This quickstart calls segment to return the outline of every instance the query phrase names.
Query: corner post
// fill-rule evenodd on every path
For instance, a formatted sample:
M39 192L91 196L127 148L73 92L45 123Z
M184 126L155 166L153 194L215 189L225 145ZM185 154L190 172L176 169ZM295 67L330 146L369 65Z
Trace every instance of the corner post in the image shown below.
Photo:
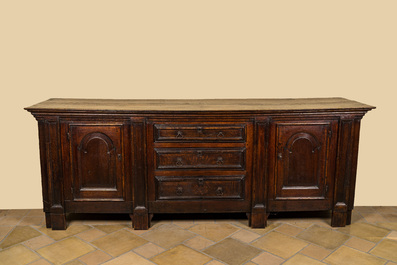
M269 119L264 117L257 117L255 120L254 137L255 141L254 156L254 166L252 182L252 211L249 217L249 225L253 228L264 228L267 224L267 218L268 216L266 206L267 208L267 187L266 183L268 179L268 157L266 152L268 144L268 138Z
M143 117L133 117L131 119L132 133L131 137L132 141L131 140L132 147L131 145L133 164L133 182L133 214L132 216L134 229L139 230L147 230L149 227L149 214L147 206L146 193L146 119Z
M334 203L332 214L331 226L336 227L342 227L351 223L351 216L354 204L355 187L357 166L360 126L362 115L360 116L345 116L340 118L339 125L339 139L337 155L336 174L335 184Z
M46 227L55 230L66 230L66 217L64 205L64 190L62 168L61 149L59 117L45 117L43 118L37 118L39 130L40 154L43 197L43 209L45 213L46 221Z

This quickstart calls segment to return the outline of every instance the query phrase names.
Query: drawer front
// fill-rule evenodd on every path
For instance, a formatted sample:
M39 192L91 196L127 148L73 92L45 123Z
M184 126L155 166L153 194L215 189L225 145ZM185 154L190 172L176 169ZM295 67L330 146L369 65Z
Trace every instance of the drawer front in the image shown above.
M184 200L189 199L193 200L200 199L244 199L244 176L240 175L241 176L209 176L201 177L203 176L191 177L174 177L156 176L157 192L157 200Z
M215 148L211 149L207 148L206 149L200 148L155 148L156 160L156 168L161 170L164 169L231 169L245 170L245 148Z
M226 142L244 142L246 139L246 124L220 125L195 124L154 124L154 140L157 142L169 142L167 141L176 142L203 141Z

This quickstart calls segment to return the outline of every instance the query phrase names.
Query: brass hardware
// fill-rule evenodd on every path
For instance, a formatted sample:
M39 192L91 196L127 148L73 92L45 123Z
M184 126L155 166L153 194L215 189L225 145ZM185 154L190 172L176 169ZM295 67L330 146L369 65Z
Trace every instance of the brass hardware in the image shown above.
M197 131L200 135L201 133L202 135L203 131L202 127L197 127Z
M120 154L118 154L117 157L120 162L122 159L122 155Z
M223 165L224 161L222 157L218 157L217 160L217 164L219 165Z
M278 153L277 157L280 161L283 157L283 156L281 152L279 153Z
M182 131L178 131L176 137L177 138L183 138L183 132Z
M202 157L202 151L197 151L197 155L198 157Z
M217 137L224 137L224 135L222 131L218 133Z
M181 156L180 158L179 156L176 160L176 165L178 166L182 166L183 164Z
M183 194L183 187L177 187L176 193L179 197L180 196Z
M204 179L203 178L199 178L198 181L198 186L200 187L204 186Z
M223 188L222 187L218 187L216 191L216 195L221 196L223 196Z

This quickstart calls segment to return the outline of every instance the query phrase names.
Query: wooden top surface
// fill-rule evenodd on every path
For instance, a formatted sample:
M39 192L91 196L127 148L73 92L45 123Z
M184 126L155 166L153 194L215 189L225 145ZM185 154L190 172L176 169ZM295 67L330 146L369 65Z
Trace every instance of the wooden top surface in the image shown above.
M327 110L369 110L375 107L343 98L310 98L288 99L157 99L159 100L151 99L79 99L52 98L25 109L32 112L68 111L75 112L88 111L111 112L147 112L170 111L251 111L260 112L290 110L288 111Z

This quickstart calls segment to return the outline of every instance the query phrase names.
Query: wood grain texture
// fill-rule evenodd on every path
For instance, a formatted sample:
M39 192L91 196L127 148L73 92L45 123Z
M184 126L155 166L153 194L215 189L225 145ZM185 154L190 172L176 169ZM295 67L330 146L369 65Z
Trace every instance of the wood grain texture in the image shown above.
M299 110L303 111L308 110L369 110L375 107L343 98L313 98L291 99L190 99L186 100L182 99L162 100L116 99L73 99L53 98L27 108L28 111L82 111L119 112L132 112L136 111L141 112L172 111L170 112L181 111L261 111Z
M354 201L360 122L365 113L375 107L342 98L313 98L309 99L221 99L199 100L116 100L94 99L51 99L27 108L38 119L44 209L46 218L46 226L55 229L66 229L66 214L71 213L129 213L135 229L148 229L154 213L213 213L246 212L252 228L262 228L266 226L268 216L271 212L332 210L332 226L344 226L350 223Z

